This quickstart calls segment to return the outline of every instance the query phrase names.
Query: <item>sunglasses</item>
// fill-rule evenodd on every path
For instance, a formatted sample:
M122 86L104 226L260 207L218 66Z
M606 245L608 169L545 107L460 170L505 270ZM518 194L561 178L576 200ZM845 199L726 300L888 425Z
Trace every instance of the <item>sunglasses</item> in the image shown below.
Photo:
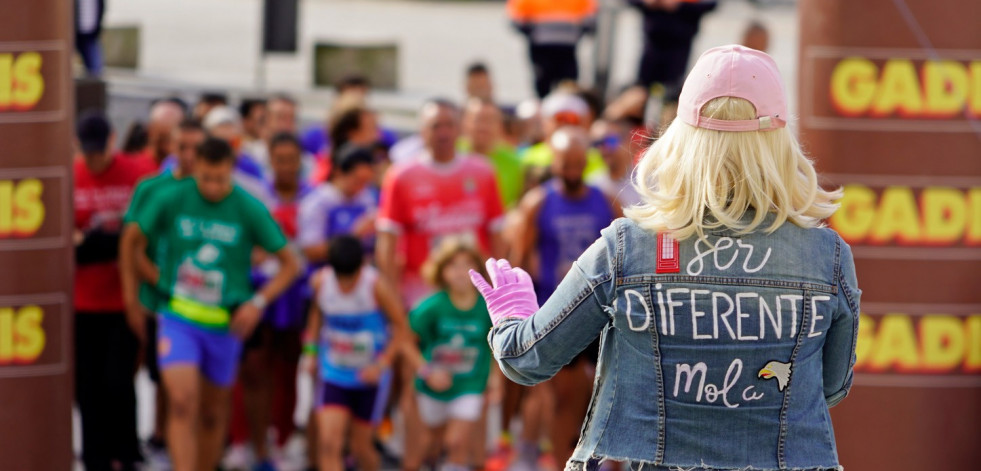
M608 135L596 140L591 143L594 148L615 148L620 146L621 140L619 136L615 135Z

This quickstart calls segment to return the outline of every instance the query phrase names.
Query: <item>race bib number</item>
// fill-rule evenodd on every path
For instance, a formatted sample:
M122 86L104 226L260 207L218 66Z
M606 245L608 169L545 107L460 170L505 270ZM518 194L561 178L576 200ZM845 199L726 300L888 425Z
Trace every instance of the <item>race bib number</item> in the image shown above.
M326 361L330 364L340 368L359 369L369 366L373 361L375 356L374 338L371 332L350 333L334 331L330 331L325 334L325 340L328 347L326 351Z
M453 374L464 374L469 373L473 370L478 354L477 348L473 347L467 347L450 344L444 344L434 347L432 355L432 359L433 363Z
M191 258L186 258L178 269L174 290L175 296L194 300L201 303L216 306L221 304L225 278L223 272L218 270L206 270L197 266Z

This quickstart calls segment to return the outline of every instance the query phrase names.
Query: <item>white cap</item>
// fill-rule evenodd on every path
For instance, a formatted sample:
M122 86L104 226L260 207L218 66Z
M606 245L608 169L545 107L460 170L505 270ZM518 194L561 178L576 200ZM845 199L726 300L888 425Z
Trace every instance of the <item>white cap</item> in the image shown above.
M589 115L590 110L588 105L583 99L576 95L566 92L556 92L547 96L543 101L541 107L542 116L547 119L553 118L561 114L566 114L578 116L580 120L585 120Z
M233 109L227 106L216 106L210 110L203 120L203 127L209 131L220 125L227 124L240 125L241 119L236 110Z

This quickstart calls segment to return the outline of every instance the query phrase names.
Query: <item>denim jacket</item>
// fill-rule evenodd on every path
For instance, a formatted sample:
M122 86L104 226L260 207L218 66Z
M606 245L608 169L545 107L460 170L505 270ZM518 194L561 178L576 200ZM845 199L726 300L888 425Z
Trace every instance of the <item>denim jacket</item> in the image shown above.
M850 247L831 229L802 228L788 222L770 234L760 231L740 236L725 229L709 233L705 240L662 241L629 219L618 219L602 231L602 235L578 260L549 300L532 316L524 320L507 319L488 334L491 347L506 377L527 386L547 380L599 336L602 346L590 406L578 444L566 470L593 470L601 459L625 461L644 470L680 469L717 470L807 470L840 469L829 409L845 397L852 383L860 296ZM677 244L678 256L671 255L672 245Z

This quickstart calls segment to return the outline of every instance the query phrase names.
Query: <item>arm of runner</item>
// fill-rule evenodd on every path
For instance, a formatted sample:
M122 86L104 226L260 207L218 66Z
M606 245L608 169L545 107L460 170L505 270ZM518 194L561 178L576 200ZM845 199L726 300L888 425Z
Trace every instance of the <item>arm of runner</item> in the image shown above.
M313 293L313 299L310 305L307 323L302 337L303 343L303 369L316 378L317 372L318 341L322 322L320 309L316 301L316 295L320 282L322 272L318 271L311 278L311 293Z
M394 232L379 231L376 240L375 257L375 261L379 270L383 277L387 279L389 283L397 289L400 275L396 258L396 249L398 236Z
M120 239L119 258L118 262L119 266L122 292L125 310L126 320L133 333L142 344L146 342L146 316L139 300L139 288L137 268L135 260L140 252L145 258L146 238L137 224L131 223L125 226L122 237Z
M321 203L321 195L315 192L300 202L298 214L298 227L297 242L301 249L305 258L312 262L321 262L326 261L328 250L328 245L326 237L327 225L327 210Z
M540 187L536 187L528 192L522 199L519 205L520 216L515 238L511 250L510 262L516 267L529 267L532 252L538 236L536 220L545 196L544 190Z
M438 392L444 391L452 386L453 376L443 368L435 367L426 360L422 352L432 340L432 334L436 327L438 313L421 305L415 308L409 315L409 321L411 332L408 332L409 339L403 347L403 354L414 372L433 390Z
M408 329L406 313L396 292L384 277L379 277L374 288L376 298L381 309L389 323L391 334L391 340L379 357L377 362L384 368L391 366L399 352L405 350L404 343L413 348Z
M273 254L279 262L280 268L276 275L260 288L256 292L251 300L241 305L233 316L229 329L243 339L247 338L252 332L262 316L263 311L268 303L274 300L291 285L297 276L299 267L297 259L289 247L284 246Z
M398 238L403 231L409 215L409 211L406 207L407 198L399 194L401 186L398 172L390 169L385 177L381 192L381 199L376 220L377 235L376 239L375 262L381 274L388 279L389 283L398 290L400 277L398 262L396 257Z
M505 319L490 330L489 340L492 351L506 377L520 384L529 386L546 381L587 347L612 320L612 305L615 294L615 266L617 227L615 223L603 230L601 238L592 244L575 263L553 294L535 314L525 319Z

